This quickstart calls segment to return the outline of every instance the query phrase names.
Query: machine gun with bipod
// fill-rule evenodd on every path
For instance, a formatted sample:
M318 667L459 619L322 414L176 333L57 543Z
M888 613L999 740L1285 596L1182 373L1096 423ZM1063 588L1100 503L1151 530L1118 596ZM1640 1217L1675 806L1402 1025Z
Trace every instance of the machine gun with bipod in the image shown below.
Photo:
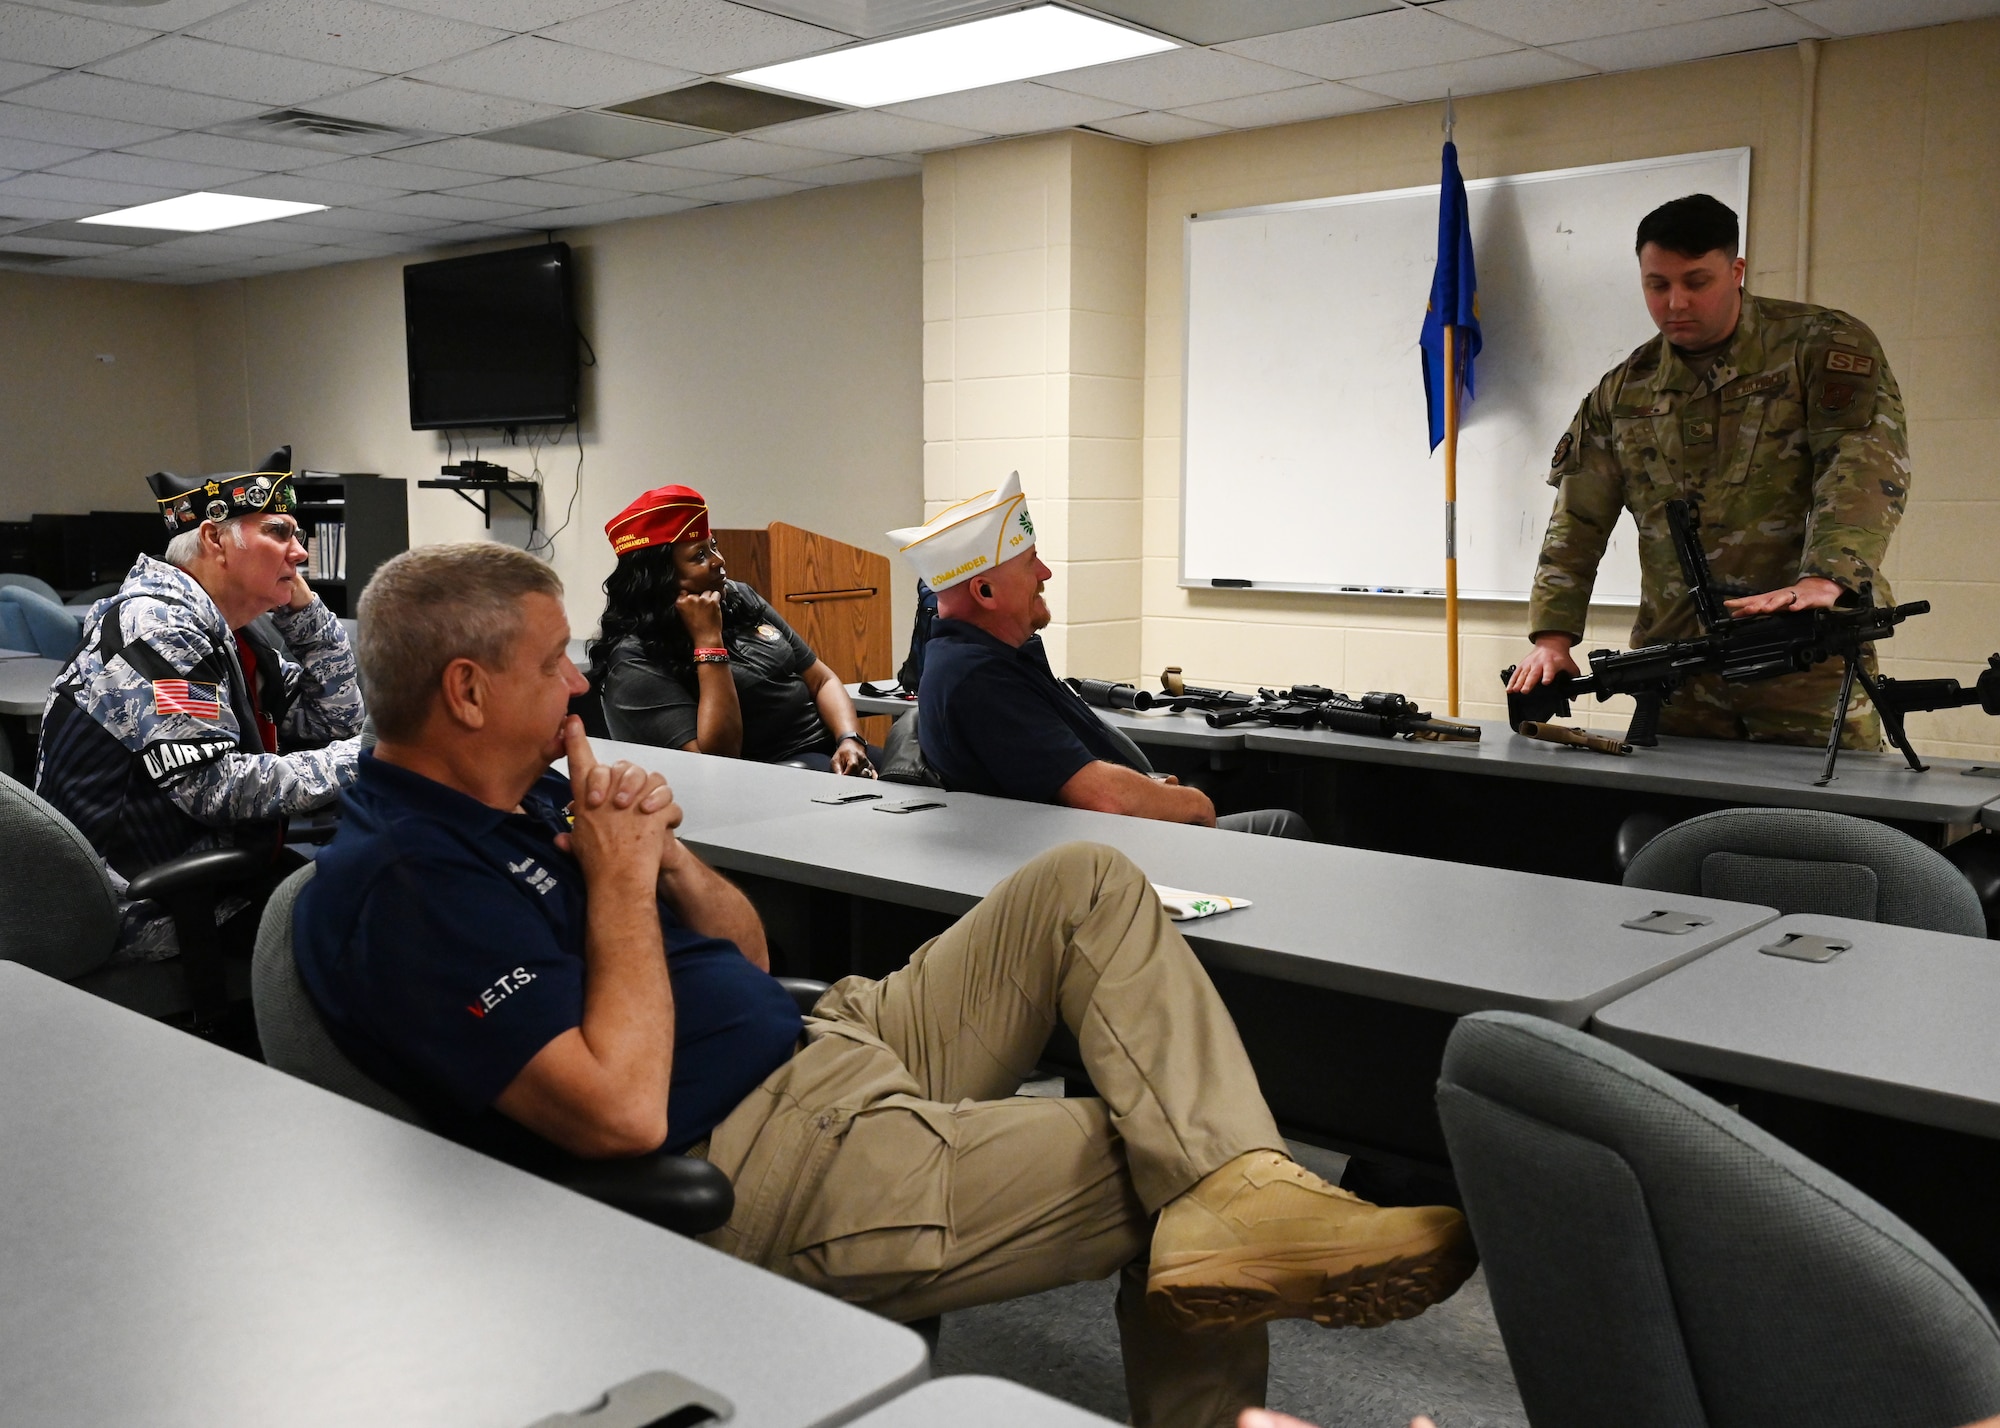
M1626 651L1598 650L1588 654L1589 675L1560 674L1550 683L1508 697L1509 726L1571 713L1571 700L1590 694L1602 701L1623 693L1634 696L1637 706L1625 743L1656 747L1660 708L1694 674L1713 671L1731 683L1750 683L1808 670L1829 658L1843 659L1845 670L1819 785L1832 779L1845 717L1857 679L1879 706L1886 681L1864 669L1861 657L1869 643L1890 637L1905 619L1930 612L1930 602L1918 601L1892 607L1875 607L1864 584L1857 604L1752 616L1729 615L1698 536L1698 512L1679 499L1667 502L1667 519L1680 566L1705 633L1693 639ZM1925 768L1906 739L1900 715L1884 722L1891 739L1915 771ZM1949 697L1941 690L1910 697ZM1911 681L1926 685L1957 684L1953 681ZM1961 703L1985 697L1977 691ZM1501 678L1512 678L1513 666Z

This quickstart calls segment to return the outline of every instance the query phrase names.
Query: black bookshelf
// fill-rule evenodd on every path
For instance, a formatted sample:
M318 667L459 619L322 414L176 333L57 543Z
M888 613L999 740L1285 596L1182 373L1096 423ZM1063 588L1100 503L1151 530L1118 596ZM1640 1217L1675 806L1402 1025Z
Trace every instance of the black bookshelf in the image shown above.
M407 482L368 473L340 473L336 475L301 475L295 478L300 504L296 515L301 527L316 536L321 522L340 522L344 527L345 569L341 576L309 577L309 583L336 616L350 617L367 582L380 565L408 548Z

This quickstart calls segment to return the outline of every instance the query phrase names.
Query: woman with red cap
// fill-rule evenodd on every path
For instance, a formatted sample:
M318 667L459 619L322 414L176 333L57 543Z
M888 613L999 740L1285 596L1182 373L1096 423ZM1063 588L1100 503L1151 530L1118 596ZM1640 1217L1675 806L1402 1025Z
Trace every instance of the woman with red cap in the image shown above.
M686 486L670 485L646 492L605 526L618 562L603 586L608 600L598 638L589 645L591 684L601 692L607 729L617 739L766 762L804 763L844 774L875 776L853 705L837 676L753 589L728 579L703 496Z

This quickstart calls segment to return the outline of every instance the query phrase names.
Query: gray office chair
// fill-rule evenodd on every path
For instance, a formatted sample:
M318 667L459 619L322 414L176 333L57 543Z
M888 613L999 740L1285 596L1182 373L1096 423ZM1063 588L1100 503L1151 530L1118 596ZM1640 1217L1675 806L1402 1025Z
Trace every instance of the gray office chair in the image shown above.
M0 588L20 588L29 590L58 605L63 603L61 595L53 586L33 575L17 572L0 572Z
M1483 1012L1462 1018L1447 1043L1438 1095L1440 1117L1509 1358L1533 1428L1953 1428L2000 1412L2000 1331L1977 1294L1935 1249L1881 1206L1744 1119L1635 1057L1581 1032L1517 1013Z
M1984 937L1987 921L1979 897L1964 875L1940 853L1885 825L1837 813L1803 809L1742 808L1704 814L1665 829L1636 853L1622 879L1626 886L1775 906L1782 913L1816 913Z
M81 639L81 621L55 601L49 599L32 589L17 585L0 585L0 648L29 651L43 658L66 660L74 653Z
M111 964L121 922L120 900L89 842L67 818L18 781L0 775L0 910L0 958L16 961L151 1017L185 1017L195 1029L206 1029L224 1014L231 994L213 919L217 900L234 887L259 875L269 865L266 855L237 847L189 854L154 867L127 885L127 898L159 900L174 917L182 955L162 961Z
M427 1119L416 1106L367 1075L342 1052L324 1025L298 974L291 941L296 898L317 869L309 863L282 882L266 904L252 961L252 998L260 1041L268 1065L385 1113L427 1128ZM534 1170L545 1178L679 1234L698 1235L723 1226L733 1211L733 1188L723 1172L705 1161L663 1153L624 1160L594 1161L572 1158ZM826 984L800 979L780 979L804 1011L826 990Z

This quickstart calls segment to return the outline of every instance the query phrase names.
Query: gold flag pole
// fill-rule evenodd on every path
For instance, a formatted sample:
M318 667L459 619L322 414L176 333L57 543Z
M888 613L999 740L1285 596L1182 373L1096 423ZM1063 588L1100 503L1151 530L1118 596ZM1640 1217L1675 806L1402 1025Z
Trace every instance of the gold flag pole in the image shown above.
M1443 329L1445 384L1444 474L1445 478L1445 627L1447 646L1447 707L1450 718L1458 718L1460 709L1459 617L1456 550L1456 463L1459 419L1456 326L1447 324Z

